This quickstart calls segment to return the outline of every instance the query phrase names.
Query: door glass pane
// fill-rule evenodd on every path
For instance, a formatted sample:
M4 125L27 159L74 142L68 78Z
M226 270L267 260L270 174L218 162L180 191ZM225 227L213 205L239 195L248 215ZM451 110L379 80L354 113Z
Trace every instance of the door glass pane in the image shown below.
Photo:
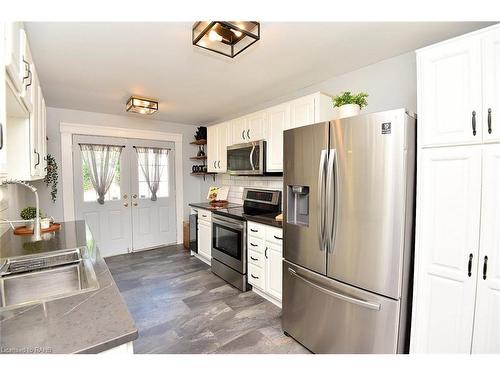
M170 153L162 153L160 155L159 164L160 168L159 187L157 193L157 198L163 197L167 197L170 195L169 188L169 177L170 157ZM140 199L151 199L151 191L145 176L141 162L139 161L137 166L138 170L139 196ZM155 166L153 154L154 154L153 150L149 151L150 155L149 159L149 164L147 169L152 170Z
M223 252L232 257L236 259L241 260L241 232L215 224L213 224L215 231L215 235L213 239L213 244L216 249Z
M84 198L84 202L96 202L98 198L97 194L91 183L89 166L85 162L82 158L82 175ZM121 195L120 184L121 170L119 161L116 166L116 170L114 178L112 183L109 189L105 195L105 201L119 200ZM97 160L101 160L103 158L97 158Z

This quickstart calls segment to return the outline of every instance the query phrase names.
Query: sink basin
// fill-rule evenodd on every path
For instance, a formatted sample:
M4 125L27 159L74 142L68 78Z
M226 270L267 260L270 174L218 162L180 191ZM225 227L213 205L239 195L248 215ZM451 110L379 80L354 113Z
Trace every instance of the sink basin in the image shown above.
M19 307L31 304L45 302L53 299L65 297L97 289L99 285L90 259L86 258L86 248L74 249L20 257L8 259L0 275L0 311Z

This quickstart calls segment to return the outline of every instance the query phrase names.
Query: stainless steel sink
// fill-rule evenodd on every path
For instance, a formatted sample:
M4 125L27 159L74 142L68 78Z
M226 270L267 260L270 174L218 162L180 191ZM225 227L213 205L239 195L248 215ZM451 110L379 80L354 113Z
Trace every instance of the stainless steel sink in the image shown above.
M45 302L53 299L65 297L80 293L98 289L99 285L91 261L87 256L85 247L61 251L54 251L49 253L23 256L7 259L0 271L0 311L16 308L29 304Z

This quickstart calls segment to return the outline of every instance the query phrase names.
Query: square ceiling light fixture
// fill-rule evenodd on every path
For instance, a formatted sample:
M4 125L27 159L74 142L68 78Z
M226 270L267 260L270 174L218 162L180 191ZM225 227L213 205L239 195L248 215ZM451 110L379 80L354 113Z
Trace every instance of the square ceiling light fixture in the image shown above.
M193 24L192 33L192 41L193 45L233 58L256 42L260 39L260 23L253 21L199 21Z
M131 96L127 102L126 107L126 112L132 112L142 114L146 114L150 115L158 110L158 101L152 99L141 97L135 96Z

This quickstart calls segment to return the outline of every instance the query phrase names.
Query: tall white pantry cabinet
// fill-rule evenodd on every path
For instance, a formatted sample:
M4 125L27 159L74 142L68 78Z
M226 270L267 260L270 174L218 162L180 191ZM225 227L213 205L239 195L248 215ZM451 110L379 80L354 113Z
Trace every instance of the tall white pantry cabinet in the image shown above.
M500 26L496 25L491 27L437 44L417 51L418 110L419 118L415 264L411 344L410 351L416 353L500 353Z

